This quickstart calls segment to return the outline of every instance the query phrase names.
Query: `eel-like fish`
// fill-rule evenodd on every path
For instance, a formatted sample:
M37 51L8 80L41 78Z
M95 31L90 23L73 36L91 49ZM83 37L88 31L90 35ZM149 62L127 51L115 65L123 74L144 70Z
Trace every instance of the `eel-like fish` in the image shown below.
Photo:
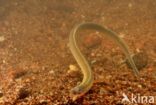
M88 22L84 22L86 23L82 23L75 26L70 33L69 40L69 47L71 51L72 54L80 67L83 74L83 79L81 83L77 86L72 89L71 90L71 94L74 100L83 95L87 92L89 91L93 84L93 74L90 66L88 62L84 56L81 52L79 48L77 43L78 41L78 36L77 32L86 29L91 29L96 30L103 33L108 36L116 42L120 47L123 51L127 58L130 64L135 75L136 76L137 76L138 78L139 74L138 70L132 58L128 47L126 43L114 32L109 29L97 24Z

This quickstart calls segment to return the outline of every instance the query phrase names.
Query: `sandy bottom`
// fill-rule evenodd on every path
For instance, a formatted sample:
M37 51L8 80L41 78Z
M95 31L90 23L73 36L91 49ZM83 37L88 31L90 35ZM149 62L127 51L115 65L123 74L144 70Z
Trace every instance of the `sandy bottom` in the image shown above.
M142 103L142 101L138 101L140 96L147 96L148 98L147 103L143 102L143 105L148 105L150 98L149 96L156 96L156 0L91 0L88 3L88 0L13 0L0 0L0 105L122 105L127 104L121 102L123 98L123 94L127 95L130 100L132 105L135 103ZM148 58L147 66L143 67L140 71L140 77L136 78L130 68L125 64L119 66L120 62L126 58L120 48L108 38L101 37L101 33L90 31L85 31L80 33L82 42L80 45L81 50L91 64L93 70L95 82L90 91L80 98L74 101L70 97L69 93L72 88L82 81L83 76L80 69L70 51L68 45L69 34L73 26L83 22L94 22L110 28L126 41L133 53L142 52L147 54ZM132 94L136 96L138 100L134 102L131 99Z

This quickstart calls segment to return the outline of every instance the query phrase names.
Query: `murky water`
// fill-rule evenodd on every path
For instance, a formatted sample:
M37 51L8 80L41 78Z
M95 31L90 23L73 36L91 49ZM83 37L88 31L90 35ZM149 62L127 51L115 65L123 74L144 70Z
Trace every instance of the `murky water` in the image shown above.
M156 38L155 32L156 26L156 0L93 0L47 0L0 0L0 104L5 105L10 104L19 105L23 103L27 105L36 104L58 105L67 104L69 105L76 104L84 105L89 104L101 105L99 104L120 104L122 93L129 94L137 92L142 95L149 95L156 96L155 88L156 50L155 48L156 44L155 42ZM68 47L69 39L69 34L73 26L83 22L92 22L100 24L111 29L124 39L129 46L131 51L135 53L142 51L147 53L148 57L148 65L141 70L140 71L142 78L141 80L136 79L129 68L125 64L120 67L116 65L125 57L118 47L109 40L100 37L100 33L84 31L80 32L81 35L88 36L84 38L82 37L82 43L80 46L83 52L90 62L95 62L91 65L95 78L95 83L89 92L87 93L81 98L75 101L71 100L69 92L72 88L82 80L83 76L80 69L72 55ZM87 48L85 44L91 45L98 44L98 47L94 48ZM95 40L93 36L99 37ZM70 70L72 65L74 71Z

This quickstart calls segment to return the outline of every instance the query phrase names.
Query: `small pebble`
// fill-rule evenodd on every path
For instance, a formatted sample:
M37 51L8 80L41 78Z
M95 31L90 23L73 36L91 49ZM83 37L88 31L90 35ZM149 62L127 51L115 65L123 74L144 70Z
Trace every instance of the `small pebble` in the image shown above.
M69 68L68 73L75 72L73 71L78 71L78 68L74 65L70 64L72 65L69 65Z
M125 34L124 33L120 33L119 36L120 38L124 38L125 36Z
M31 81L28 77L25 81L26 83L30 83Z
M26 90L28 89L22 88L21 88L19 92L19 99L23 99L29 96L30 95L30 91Z
M138 85L139 88L142 88L142 85Z
M92 59L91 64L95 64L97 61L98 60L93 60Z
M50 70L49 72L50 74L54 74L54 70Z
M1 99L0 97L0 104L2 104L4 102L2 97Z
M6 39L5 38L4 36L0 36L0 42L2 42Z
M43 104L41 105L46 104L48 103L47 100L42 99L41 101L40 99L40 104Z
M137 70L140 70L147 66L148 62L148 55L144 52L139 52L134 55L132 57L135 63L137 68L139 69ZM131 66L128 60L126 60L126 64L127 64L130 69L131 67Z
M77 71L78 70L76 66L74 65L69 65L70 70L75 71Z
M129 3L128 6L130 9L132 7L132 3Z
M94 57L95 57L96 54L95 53L91 53L91 56Z

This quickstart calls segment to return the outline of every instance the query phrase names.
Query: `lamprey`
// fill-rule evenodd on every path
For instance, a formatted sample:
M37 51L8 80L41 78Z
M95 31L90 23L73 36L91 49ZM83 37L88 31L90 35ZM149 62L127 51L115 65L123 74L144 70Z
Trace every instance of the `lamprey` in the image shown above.
M135 75L136 76L137 76L138 78L139 74L138 70L132 58L128 47L126 43L114 32L109 29L106 28L100 25L94 23L84 22L86 23L82 23L76 26L71 30L69 38L69 47L71 51L72 54L80 67L83 74L83 79L81 83L77 86L72 89L71 90L71 94L74 100L89 91L93 84L93 74L90 66L88 62L84 56L81 52L79 48L77 43L78 41L78 36L77 32L81 31L85 29L91 29L96 30L103 33L108 36L112 39L118 44L123 51L127 58L130 64Z

